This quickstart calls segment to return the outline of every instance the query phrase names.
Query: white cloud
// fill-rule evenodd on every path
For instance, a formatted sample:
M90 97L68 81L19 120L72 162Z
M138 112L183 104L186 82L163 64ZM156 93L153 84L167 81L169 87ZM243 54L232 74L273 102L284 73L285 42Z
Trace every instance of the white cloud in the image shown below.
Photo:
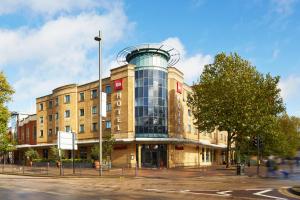
M294 5L296 2L296 0L272 0L271 3L272 3L272 7L273 11L281 15L285 15L285 16L289 15L293 13Z
M276 48L276 49L273 50L272 55L272 60L278 59L277 58L280 52L280 50Z
M20 11L20 10L35 14L51 16L61 12L66 13L72 13L70 12L93 10L97 8L103 8L107 9L114 5L115 5L115 1L114 4L104 0L41 0L6 0L2 0L0 6L0 15L12 13Z
M299 94L300 88L300 77L294 76L289 76L289 77L280 81L279 86L281 90L281 95L285 101L288 101L294 99L300 98L300 92Z
M184 78L187 83L190 84L197 81L204 68L204 65L208 64L213 62L213 59L211 55L205 55L201 53L198 53L194 55L188 55L183 44L182 43L179 38L175 37L170 37L172 38L168 38L161 43L163 43L176 49L180 52L180 61L174 66L176 67L184 73Z
M62 16L48 21L38 28L23 27L14 30L0 29L0 68L9 74L14 73L13 78L13 86L16 91L14 97L14 101L9 108L19 111L28 112L35 112L35 98L50 93L52 89L64 84L75 83L82 83L95 80L98 76L98 46L94 38L100 28L103 32L103 43L106 53L110 49L117 43L126 38L134 30L134 24L128 21L121 4L117 4L104 14L100 15L94 12L84 13L74 16ZM114 58L110 57L106 57L104 53L104 65L109 66Z
M282 95L284 102L288 105L287 109L287 112L292 115L294 115L300 117L300 107L299 103L300 95L299 90L300 92L300 76L299 76L292 75L284 79L281 79L279 86L281 90L281 97Z

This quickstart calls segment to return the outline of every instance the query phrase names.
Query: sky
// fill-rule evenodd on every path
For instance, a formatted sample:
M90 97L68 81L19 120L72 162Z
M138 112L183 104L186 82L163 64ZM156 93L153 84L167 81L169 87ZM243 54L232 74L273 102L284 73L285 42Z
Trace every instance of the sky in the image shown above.
M236 52L256 66L258 71L281 77L279 85L286 107L288 114L300 117L300 0L229 0L225 1L211 0L154 0L150 1L132 0L29 0L1 0L0 5L0 70L4 71L10 83L15 90L13 101L8 104L10 110L25 113L35 113L35 99L40 96L50 94L54 88L66 84L75 83L80 84L96 80L98 76L98 44L93 39L101 29L103 40L103 65L104 76L109 76L109 70L120 65L116 61L117 53L125 47L143 43L163 43L176 48L181 53L181 61L175 66L184 72L185 81L189 84L197 81L205 65L213 62L214 56L221 52L229 53Z

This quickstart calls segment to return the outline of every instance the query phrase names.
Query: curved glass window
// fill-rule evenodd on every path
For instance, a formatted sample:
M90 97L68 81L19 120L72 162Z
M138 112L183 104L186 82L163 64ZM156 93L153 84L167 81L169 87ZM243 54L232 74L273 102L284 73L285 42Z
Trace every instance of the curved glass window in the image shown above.
M143 68L135 70L135 129L136 137L167 137L168 130L167 129L167 114L168 110L167 105L167 72L153 68L154 67L146 67L148 68ZM143 62L148 59L147 63L150 59L146 58ZM159 61L155 60L153 64ZM140 58L139 56L134 59Z

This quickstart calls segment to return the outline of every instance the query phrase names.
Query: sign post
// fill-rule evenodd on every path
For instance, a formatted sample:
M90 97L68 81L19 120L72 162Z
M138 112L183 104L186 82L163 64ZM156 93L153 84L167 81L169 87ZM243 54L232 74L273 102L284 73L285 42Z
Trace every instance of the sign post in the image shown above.
M62 161L61 157L62 157L61 152L62 148L64 150L72 150L72 160L73 174L75 173L74 162L74 150L76 150L78 149L77 144L76 136L74 132L66 132L58 131L58 138L57 143L59 151L60 163L60 175L62 175Z

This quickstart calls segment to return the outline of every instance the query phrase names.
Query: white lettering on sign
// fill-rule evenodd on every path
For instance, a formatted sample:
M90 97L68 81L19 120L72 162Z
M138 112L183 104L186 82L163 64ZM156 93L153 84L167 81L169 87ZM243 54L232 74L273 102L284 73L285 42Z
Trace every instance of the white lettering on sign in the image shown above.
M119 99L116 103L116 104L119 108L121 105L121 101Z
M117 91L116 98L117 99L116 104L117 108L116 109L116 130L119 131L120 131L121 115L120 117L121 113L121 95L122 97L120 90L118 93ZM118 84L117 82L116 84ZM121 82L120 84L122 84Z

